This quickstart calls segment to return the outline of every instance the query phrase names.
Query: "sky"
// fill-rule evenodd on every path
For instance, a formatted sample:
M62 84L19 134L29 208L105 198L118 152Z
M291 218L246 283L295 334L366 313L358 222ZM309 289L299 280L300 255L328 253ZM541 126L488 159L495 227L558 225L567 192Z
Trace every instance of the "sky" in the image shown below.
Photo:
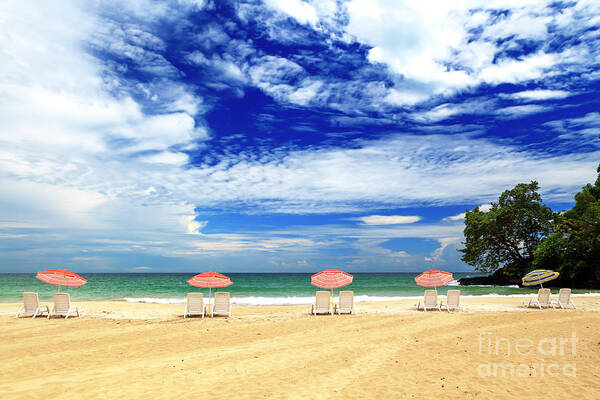
M59 266L81 272L315 272L329 267L358 272L412 272L435 268L459 272L473 269L460 260L465 210L481 205L484 210L504 191L521 182L537 181L545 204L556 210L572 207L574 194L584 185L595 180L600 151L600 1L506 1L480 0L420 2L395 0L304 1L298 0L232 1L189 0L49 1L0 1L0 272L32 272Z

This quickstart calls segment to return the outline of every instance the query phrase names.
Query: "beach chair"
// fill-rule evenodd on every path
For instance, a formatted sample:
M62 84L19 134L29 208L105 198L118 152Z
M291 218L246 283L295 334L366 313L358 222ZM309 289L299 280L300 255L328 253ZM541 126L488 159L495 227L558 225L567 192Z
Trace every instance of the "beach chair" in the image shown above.
M315 303L312 305L311 314L315 315L320 314L330 314L331 312L330 296L330 292L326 291L316 291Z
M462 311L464 309L463 308L460 304L460 297L461 291L459 290L448 290L447 295L446 302L442 301L440 303L440 308L446 307L446 308L449 313L450 309L457 310L457 309Z
M199 315L204 319L205 311L203 301L203 293L187 293L187 302L185 307L184 316L185 319L188 316Z
M419 300L418 304L416 304L417 310L423 309L425 312L429 309L435 310L436 309L441 311L440 306L437 301L437 290L425 290L424 294L423 303Z
M338 303L335 308L338 314L345 313L355 314L354 299L354 295L353 291L340 291L339 294Z
M540 309L551 306L550 302L550 298L551 290L548 288L543 288L538 290L537 298L533 298L526 302L521 303L528 308L532 306L537 307Z
M559 292L558 298L555 300L551 301L551 303L553 307L559 307L562 309L569 307L567 306L572 306L574 310L576 307L574 303L572 302L570 298L571 294L571 289L567 288L562 288Z
M77 305L71 304L70 299L70 295L67 293L54 293L54 306L52 310L48 315L48 319L52 316L64 316L66 321L69 316L76 315L79 317L83 317L86 313L86 309L80 309Z
M23 292L23 306L19 308L16 314L16 319L23 315L32 315L32 318L36 318L37 315L49 314L50 311L48 305L39 305L39 300L38 293L30 292Z
M227 315L231 317L232 308L231 307L230 296L230 292L215 292L214 299L214 305L212 306L211 317L214 317L215 314L220 315Z

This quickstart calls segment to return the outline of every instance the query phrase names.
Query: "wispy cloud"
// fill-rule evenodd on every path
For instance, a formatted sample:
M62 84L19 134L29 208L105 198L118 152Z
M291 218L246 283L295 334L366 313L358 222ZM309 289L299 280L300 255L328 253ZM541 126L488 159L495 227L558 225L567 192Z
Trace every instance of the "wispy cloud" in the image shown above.
M495 111L497 114L504 118L510 119L519 118L526 115L533 114L550 111L551 109L550 107L541 105L533 104L528 104L526 105L520 105L501 108Z
M519 100L530 101L542 100L563 99L573 95L573 93L563 90L556 90L539 89L535 90L529 90L518 92L513 93L505 95L506 97Z
M419 221L423 218L419 216L384 215L372 215L368 216L354 218L362 222L366 225L386 225L405 224L409 224L414 223Z

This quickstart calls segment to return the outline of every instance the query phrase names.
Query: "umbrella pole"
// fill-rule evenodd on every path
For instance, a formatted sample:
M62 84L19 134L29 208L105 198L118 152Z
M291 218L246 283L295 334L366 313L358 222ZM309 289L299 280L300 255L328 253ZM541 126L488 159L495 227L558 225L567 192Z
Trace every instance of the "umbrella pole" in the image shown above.
M209 286L209 300L208 309L208 313L211 314L211 289Z
M331 314L333 318L334 312L334 303L333 292L333 288L331 288Z

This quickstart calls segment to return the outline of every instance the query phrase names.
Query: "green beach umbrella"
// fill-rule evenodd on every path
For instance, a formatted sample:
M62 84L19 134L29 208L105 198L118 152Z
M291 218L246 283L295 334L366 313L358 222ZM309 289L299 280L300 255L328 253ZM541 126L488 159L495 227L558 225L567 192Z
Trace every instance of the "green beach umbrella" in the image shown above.
M556 279L559 275L559 273L555 271L549 270L538 269L530 272L522 278L522 282L523 286L530 286L539 285L543 288L543 283Z

